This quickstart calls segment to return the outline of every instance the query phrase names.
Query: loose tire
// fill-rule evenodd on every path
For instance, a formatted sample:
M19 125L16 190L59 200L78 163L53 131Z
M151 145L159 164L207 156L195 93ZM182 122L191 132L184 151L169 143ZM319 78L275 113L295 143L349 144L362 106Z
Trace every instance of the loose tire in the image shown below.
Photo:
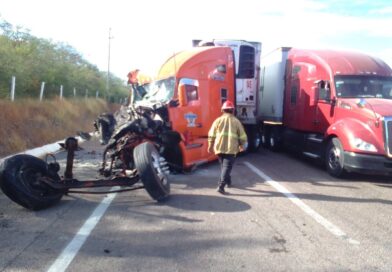
M11 200L28 209L33 210L40 210L51 206L57 203L63 196L63 192L56 191L38 180L39 177L47 176L55 180L60 180L59 176L56 174L50 174L48 171L47 165L43 160L30 155L22 154L20 155L16 155L5 160L1 166L0 164L0 188Z
M326 160L325 158L326 164L327 172L331 175L335 177L343 177L345 173L344 166L344 151L340 141L338 138L332 138L329 142L327 146L326 153Z
M134 156L135 166L139 174L141 180L145 188L148 193L154 200L161 201L165 199L169 196L170 190L170 182L162 167L162 163L160 155L152 143L145 142L135 147L134 152Z

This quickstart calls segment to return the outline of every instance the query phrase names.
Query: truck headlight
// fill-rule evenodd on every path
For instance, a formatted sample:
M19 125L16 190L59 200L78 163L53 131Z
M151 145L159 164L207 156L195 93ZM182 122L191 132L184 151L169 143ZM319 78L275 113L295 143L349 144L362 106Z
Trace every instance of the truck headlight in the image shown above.
M360 150L365 151L373 152L377 152L377 151L376 147L372 144L369 143L365 141L360 138L354 138L353 143L354 147Z

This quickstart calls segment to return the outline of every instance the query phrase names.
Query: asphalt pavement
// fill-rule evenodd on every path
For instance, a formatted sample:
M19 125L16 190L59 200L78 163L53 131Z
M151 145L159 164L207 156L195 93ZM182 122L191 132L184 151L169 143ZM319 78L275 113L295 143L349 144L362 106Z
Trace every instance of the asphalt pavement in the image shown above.
M233 170L233 188L226 189L227 195L221 195L215 191L220 170L217 162L201 166L191 173L171 175L171 196L166 202L158 203L151 199L145 190L99 195L70 194L66 196L55 206L45 210L33 212L18 206L0 192L0 271L391 271L392 235L391 224L392 185L390 178L355 175L343 180L330 177L319 164L284 152L274 153L263 149L258 152L238 157ZM75 176L79 179L94 179L99 177L97 170L101 164L102 146L94 139L82 144L83 150L77 152L75 164ZM55 155L63 165L65 153L59 153Z

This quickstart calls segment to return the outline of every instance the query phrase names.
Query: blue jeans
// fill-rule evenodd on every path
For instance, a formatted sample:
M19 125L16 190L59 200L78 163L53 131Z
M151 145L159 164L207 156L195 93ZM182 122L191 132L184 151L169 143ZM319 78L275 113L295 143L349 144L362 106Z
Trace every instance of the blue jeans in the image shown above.
M232 154L218 154L218 158L221 166L221 173L219 183L219 187L224 188L226 184L227 185L231 185L231 171L233 167L234 162L236 157L236 155Z

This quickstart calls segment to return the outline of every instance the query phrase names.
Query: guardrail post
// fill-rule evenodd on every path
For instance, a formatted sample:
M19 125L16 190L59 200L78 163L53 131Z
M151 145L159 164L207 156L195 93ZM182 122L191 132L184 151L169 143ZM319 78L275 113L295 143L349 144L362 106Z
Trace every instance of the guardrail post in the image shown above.
M60 99L63 99L63 85L61 85L60 88Z
M14 76L12 76L11 85L11 101L14 101L15 97L15 91L16 77Z
M42 101L44 93L45 83L46 82L42 82L41 85L40 94L40 98L39 96L40 101Z

